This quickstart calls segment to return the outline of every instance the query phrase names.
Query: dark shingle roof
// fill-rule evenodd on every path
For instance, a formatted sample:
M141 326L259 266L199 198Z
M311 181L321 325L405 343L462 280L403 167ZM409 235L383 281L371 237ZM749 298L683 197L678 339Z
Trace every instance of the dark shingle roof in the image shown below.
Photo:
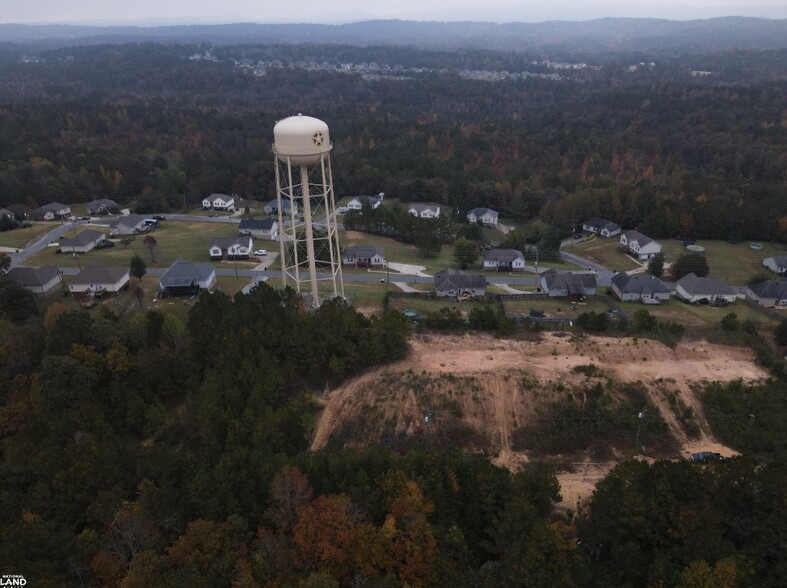
M98 210L102 208L106 208L108 209L113 208L117 208L118 206L116 202L112 200L108 199L97 199L88 203L86 206L89 211L94 210Z
M512 249L491 249L481 253L484 261L493 261L505 263L510 263L517 259L524 259L524 255L520 251Z
M612 279L612 283L619 289L621 293L628 294L659 293L670 293L670 288L656 276L644 275L640 275L632 276L622 272L615 275Z
M377 247L360 245L346 248L342 253L343 257L353 257L365 259L375 257L373 256L378 256L382 257L384 254L383 250Z
M468 212L468 215L473 214L477 217L482 216L488 212L493 213L494 216L498 216L498 212L492 209L487 208L483 207L479 207L473 209Z
M749 285L749 289L760 298L773 298L778 299L787 296L787 280L769 280Z
M597 288L597 280L595 274L585 274L561 273L554 269L550 269L542 273L540 277L545 278L548 290L560 290L565 289L571 294L579 294L583 293L586 288Z
M718 296L725 295L736 295L735 291L721 279L714 277L697 277L694 273L690 273L678 280L677 285L682 287L688 293L692 295L714 295Z
M7 276L12 280L24 287L37 286L42 286L54 278L60 276L57 268L48 264L38 268L24 267L15 267L8 271Z
M245 236L231 236L227 237L215 237L211 242L211 247L217 246L222 249L227 249L237 244L244 245L248 245L251 237Z
M635 241L637 242L640 248L645 246L650 243L654 242L654 240L639 232L635 230L629 230L624 233L628 243Z
M269 217L261 220L253 219L243 219L239 224L239 230L257 230L270 231L277 222L275 219Z
M619 225L609 220L598 217L593 217L582 224L593 227L599 231L606 228L612 231L620 229Z
M90 229L86 229L72 238L62 238L59 243L60 247L67 246L83 246L97 241L105 235L98 231Z
M207 263L192 263L177 259L167 270L162 276L160 280L160 285L165 288L168 287L179 287L188 286L197 281L203 281L209 278L214 271L213 266Z
M436 273L434 277L435 281L435 288L439 290L464 289L475 288L484 288L486 285L486 278L482 275L469 273L449 268Z
M75 285L104 284L113 284L117 282L124 276L129 274L129 268L110 267L98 266L88 266L81 271L78 275L71 279L70 284Z
M128 214L130 215L123 216L119 218L113 223L111 225L112 227L120 225L123 225L127 227L132 228L138 225L148 217L142 215L136 214Z

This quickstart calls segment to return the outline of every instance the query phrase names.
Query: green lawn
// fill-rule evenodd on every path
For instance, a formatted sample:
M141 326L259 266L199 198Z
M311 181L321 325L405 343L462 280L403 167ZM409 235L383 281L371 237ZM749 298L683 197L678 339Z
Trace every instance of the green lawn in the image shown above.
M750 319L760 324L767 325L774 325L779 322L762 312L739 301L726 307L715 307L707 305L697 305L685 303L675 298L671 298L668 302L657 306L647 306L628 303L623 305L627 312L632 313L640 309L645 309L661 320L679 322L689 329L693 327L718 327L723 317L729 313L735 313L741 322ZM787 311L780 311L783 315L787 319Z
M142 242L145 236L139 235L126 247L117 242L113 248L92 251L79 257L79 262L83 266L88 265L127 266L134 253L140 255L150 267L168 267L178 258L194 262L202 262L209 261L208 250L212 238L220 236L232 236L237 234L237 226L223 223L183 222L170 222L164 227L149 234L158 241L153 253L155 262L151 261L150 249ZM27 259L25 265L38 266L48 263L60 266L77 266L77 261L70 255L55 254L55 248L51 247Z
M459 302L446 299L399 298L389 298L389 308L401 311L405 309L415 309L420 315L424 315L430 312L435 312L444 307L450 307L457 308L464 315L469 314L473 307L481 304L477 302L465 301ZM497 311L500 307L500 303L490 305Z
M238 292L242 290L251 280L250 278L242 276L238 278L232 276L217 276L214 288L216 290L220 290L228 295L232 297Z
M763 259L770 256L787 254L787 246L775 244L765 243L762 250L756 251L749 247L749 242L742 242L736 245L716 240L718 241L699 241L695 244L705 247L705 253L710 269L710 275L721 278L733 285L744 285L751 276L757 273L771 273L762 264ZM689 252L678 240L666 240L661 241L666 262L673 262L681 255ZM776 278L775 274L771 274L773 278Z
M575 254L615 271L627 271L641 266L619 248L619 240L616 238L609 238L597 237L574 246L565 248L565 251Z
M346 283L344 285L345 294L350 304L360 310L368 311L371 310L381 310L387 289L386 284L376 283ZM396 289L395 285L390 289Z
M426 266L426 272L431 274L447 267L455 267L456 263L453 258L454 245L443 245L440 252L437 256L429 258L422 257L414 245L402 243L387 237L355 231L340 231L340 243L342 248L355 245L367 245L379 247L384 250L386 258L389 262ZM395 273L391 272L392 279Z
M25 248L42 235L58 227L59 223L51 222L53 223L33 223L30 227L20 228L8 231L0 232L0 246L21 249Z
M590 312L604 312L610 308L608 301L605 297L590 297L584 302L576 304L576 308L572 310L570 302L564 298L538 298L530 300L517 299L504 301L503 306L507 317L521 317L528 316L529 312L533 309L545 312L546 318L563 318L576 319L581 313Z

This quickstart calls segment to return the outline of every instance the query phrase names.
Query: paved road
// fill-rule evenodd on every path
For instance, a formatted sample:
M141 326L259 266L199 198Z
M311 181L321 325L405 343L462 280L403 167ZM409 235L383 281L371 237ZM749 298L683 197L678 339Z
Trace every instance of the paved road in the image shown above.
M574 254L563 251L560 251L560 258L565 261L587 268L589 270L596 272L598 276L598 285L602 287L607 287L611 284L611 280L615 273L603 266Z
M16 253L10 253L11 263L11 267L21 264L27 259L45 248L53 241L58 241L63 234L72 229L75 226L70 222L59 225L54 225L52 230L42 235L30 246Z

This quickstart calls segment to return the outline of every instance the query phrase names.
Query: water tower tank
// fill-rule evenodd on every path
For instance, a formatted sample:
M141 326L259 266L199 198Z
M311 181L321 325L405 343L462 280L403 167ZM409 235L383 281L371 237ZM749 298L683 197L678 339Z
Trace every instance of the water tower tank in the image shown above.
M320 161L321 154L328 153L331 149L328 125L319 119L299 114L279 121L274 128L274 141L273 150L281 161L285 161L289 157L291 163L298 166L313 165Z

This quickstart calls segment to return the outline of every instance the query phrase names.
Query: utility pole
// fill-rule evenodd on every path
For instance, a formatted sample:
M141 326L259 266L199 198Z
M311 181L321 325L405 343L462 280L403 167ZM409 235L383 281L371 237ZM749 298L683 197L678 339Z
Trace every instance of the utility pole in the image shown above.
M635 445L639 444L638 443L642 426L646 413L646 405L642 410L637 416L639 422L635 439Z
M424 420L426 428L426 446L427 452L430 448L430 427L432 416L431 411L427 411L424 416Z

